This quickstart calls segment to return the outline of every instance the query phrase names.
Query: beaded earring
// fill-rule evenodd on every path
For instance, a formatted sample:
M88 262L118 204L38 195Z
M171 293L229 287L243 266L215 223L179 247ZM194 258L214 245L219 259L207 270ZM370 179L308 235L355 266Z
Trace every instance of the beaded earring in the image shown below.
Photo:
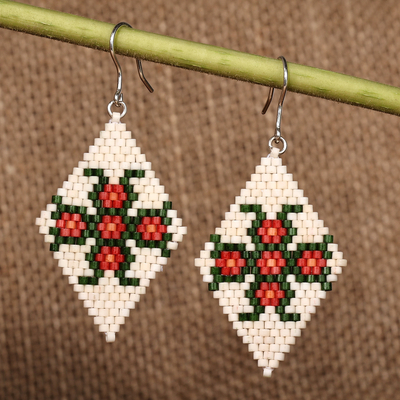
M114 37L121 26L131 26L123 22L115 26L110 37L110 52L118 73L118 84L114 99L107 106L111 119L89 150L58 191L36 222L56 260L86 308L101 332L105 332L106 342L113 342L118 331L152 280L168 261L171 251L176 249L186 230L171 203L145 156L120 120L126 113L126 105L123 101L122 90L122 71L114 53ZM151 93L152 88L144 76L140 60L136 59L138 71L142 81ZM124 108L121 114L110 111L113 105Z
M211 236L200 256L195 262L209 288L236 330L263 371L264 376L271 376L272 372L285 357L316 309L342 270L347 264L324 223L313 209L293 178L287 171L279 155L285 152L287 145L286 141L281 135L281 118L288 78L287 64L284 57L278 57L283 61L284 73L284 83L279 102L275 134L269 141L270 153L267 158L262 158L259 166L226 214L221 226ZM272 101L273 91L271 87L263 115ZM273 144L282 146L281 150Z

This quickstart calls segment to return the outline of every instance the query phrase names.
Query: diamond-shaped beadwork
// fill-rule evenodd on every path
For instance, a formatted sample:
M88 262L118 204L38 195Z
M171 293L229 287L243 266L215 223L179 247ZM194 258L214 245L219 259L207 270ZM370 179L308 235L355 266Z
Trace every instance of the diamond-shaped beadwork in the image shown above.
M220 226L210 238L200 256L195 262L209 288L236 330L260 367L264 368L264 375L268 377L284 358L308 321L326 295L347 263L324 224L299 188L297 183L282 164L278 149L273 149L268 157L262 159L254 174L231 206Z
M107 342L113 342L118 331L152 280L168 261L171 251L176 249L186 231L172 206L168 196L151 169L151 164L131 137L131 132L126 130L126 125L120 122L120 114L114 113L112 119L100 134L73 172L63 184L36 222L40 230L63 271L63 275L68 275L71 284L101 332L105 333Z

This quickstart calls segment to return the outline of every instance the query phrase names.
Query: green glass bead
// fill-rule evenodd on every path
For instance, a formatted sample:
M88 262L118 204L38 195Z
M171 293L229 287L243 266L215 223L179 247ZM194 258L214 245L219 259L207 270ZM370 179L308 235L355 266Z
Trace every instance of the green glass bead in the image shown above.
M138 199L138 194L136 193L129 193L128 196L128 201L137 201Z
M64 239L64 243L69 245L73 245L76 244L76 238L72 237L67 237Z
M278 220L282 220L282 221L287 219L287 214L283 212L278 212L277 214L277 218Z
M318 243L317 246L319 248L316 248L320 251L327 251L327 244L325 243Z
M259 283L264 281L263 275L259 274L255 275L255 282L258 282Z
M257 235L253 236L252 237L252 243L256 244L261 243L261 237Z
M85 260L90 262L95 261L95 258L96 254L90 253L86 253L85 256Z
M249 316L249 320L252 321L258 321L259 319L259 314L255 313L250 313Z
M276 245L272 243L268 244L267 245L266 251L275 251L276 247Z
M152 240L148 240L150 241L147 241L147 245L146 247L150 248L154 248L158 247L156 245L156 241Z
M242 274L245 275L250 274L250 267L248 266L244 267L242 269Z
M324 275L318 275L317 278L317 282L322 283L326 282L326 276Z
M215 243L215 250L218 251L224 251L225 245L224 243Z
M129 239L130 237L130 232L126 231L125 232L121 232L121 238L125 240Z
M248 319L248 314L246 313L239 313L238 316L239 321L247 321Z
M332 259L332 252L330 251L324 251L323 254L323 258L326 259Z
M264 212L258 212L256 216L257 220L264 221L262 220L266 220L266 213Z
M81 206L79 206L77 212L79 214L86 214L87 212L87 207Z
M49 234L52 235L56 236L60 234L59 233L60 229L55 227L50 227L49 230Z
M167 242L165 241L160 241L159 244L159 248L162 249L166 249L167 247Z
M164 233L163 236L163 240L166 241L171 241L172 239L172 233Z
M106 244L106 239L101 238L97 238L99 239L96 239L96 245L99 246L105 246Z
M307 245L304 243L298 243L297 246L298 251L306 251L307 249Z
M302 258L302 252L298 250L297 251L293 251L292 254L293 259L297 259Z
M282 243L287 244L291 243L292 241L292 237L290 236L283 236L281 239Z
M283 252L287 250L287 244L284 243L280 243L275 245L277 251L279 251Z
M51 219L56 220L61 219L61 212L51 212Z
M285 310L285 307L283 306L276 306L275 308L275 312L278 314L283 314Z
M106 215L107 211L107 210L108 209L101 207L97 209L97 214L101 216L102 216Z
M135 262L135 255L131 254L127 254L125 257L125 261L129 263Z
M98 269L94 271L94 276L98 278L104 277L104 272L105 271Z
M291 267L289 267L285 266L287 267L282 267L282 271L281 269L283 275L288 275L292 273L291 271Z
M287 322L292 320L292 315L287 313L284 313L280 315L280 320L284 322Z
M90 231L91 238L92 237L96 239L101 238L101 232L96 230L92 230L94 231Z
M92 176L92 169L86 168L84 170L84 176L88 177Z
M262 225L262 221L260 220L253 220L252 223L252 227L258 229L256 228L260 228Z
M130 283L130 285L135 286L139 286L140 282L139 278L131 278Z
M57 207L57 209L60 213L65 212L69 212L69 206L64 204L58 204Z
M316 243L312 243L308 244L308 250L313 251L319 250L318 249L318 244Z
M283 251L282 252L282 258L287 260L291 258L291 252L286 250L285 250Z
M245 297L248 298L254 298L254 291L252 290L246 290L245 293Z
M172 209L172 202L170 201L164 201L163 204L163 209Z
M237 245L237 250L242 252L246 250L246 244L242 243L238 244Z
M301 320L301 315L297 313L293 313L292 315L293 321L294 321L296 322Z
M251 258L247 259L247 266L250 267L255 267L256 265L256 261L257 260Z
M50 246L50 251L56 252L59 251L59 244L53 243L51 243Z
M54 243L58 245L61 244L65 243L64 242L64 238L59 236L58 236L54 238L56 239L55 240Z
M323 275L327 275L331 274L331 267L323 267L321 270Z
M234 282L235 280L234 276L226 275L228 276L224 276L224 282L231 283L229 282Z
M104 176L100 176L102 177L99 177L99 184L104 185L109 183L109 178Z
M220 258L220 252L218 251L210 251L210 257L214 259L216 259Z
M265 281L269 283L275 282L274 281L274 276L272 275L265 275Z
M79 245L85 245L86 243L86 238L84 237L78 237L76 240L76 244Z
M126 255L124 256L129 255L130 255L130 249L129 247L121 246L121 254Z
M281 283L280 288L282 290L290 290L290 283L285 281Z
M259 283L257 282L251 282L250 285L250 290L258 290L259 288Z
M292 212L298 213L303 212L303 206L301 205L293 205L293 210Z
M276 275L276 282L277 282L281 283L286 281L286 276L282 274L278 274L280 275Z
M141 240L142 234L139 232L131 232L131 235L130 235L132 239L137 241L140 240Z
M284 298L280 299L280 305L283 306L289 306L290 304L290 299L288 298Z
M127 178L131 178L134 177L134 171L132 170L125 170L124 172L124 176Z
M257 213L261 212L262 210L262 206L257 204L253 204L252 207L252 212Z
M251 274L254 274L255 275L259 273L259 268L255 266L253 267L251 267Z
M144 240L138 240L136 241L136 245L138 248L142 248L147 247L146 245L146 241Z
M163 249L162 252L162 257L170 257L171 252L169 252L171 251L167 249Z
M210 242L219 243L221 238L221 236L216 234L211 234L210 237Z
M255 247L256 247L256 252L258 252L265 251L266 247L266 245L262 243L257 243Z
M242 275L236 275L236 281L237 283L241 283L245 282L245 276L241 274Z
M51 202L54 204L61 204L62 202L62 196L57 195L53 195L55 196L52 196L52 198Z
M307 282L310 283L314 283L315 281L316 276L314 275L308 275L307 278Z
M159 216L163 218L167 216L168 210L161 209L160 211L159 209Z
M120 278L124 278L125 276L125 275L124 271L120 270L116 270L115 272L114 270L114 277Z
M125 271L130 269L129 263L125 262L121 262L119 266L120 268L120 270Z
M68 212L73 213L78 213L79 207L77 206L71 205L70 207L70 211Z
M286 293L285 294L287 299L294 298L295 296L295 291L293 290L286 290Z
M297 228L288 228L287 233L289 236L293 236L297 235Z
M282 205L282 212L287 213L294 212L292 211L293 209L292 205Z
M140 178L144 178L145 176L145 171L143 170L138 170L134 171L134 177Z
M248 228L247 231L247 235L249 236L253 236L257 235L257 229L255 228Z
M134 192L134 189L132 185L127 184L127 185L124 186L124 192L128 194L129 196L129 194Z
M210 269L210 273L213 275L219 275L221 272L221 268L217 267L211 267Z
M256 260L261 258L261 252L259 251L253 251L251 254L251 258L253 259L257 259Z
M166 217L162 219L162 224L165 225L171 225L172 221L172 218Z
M332 283L330 282L325 282L321 284L321 289L327 291L331 291L332 289Z
M301 274L297 275L296 276L296 282L301 282L299 283L305 282L305 276Z
M263 306L258 305L254 307L256 308L254 309L255 313L260 314L265 312L265 307Z
M323 238L324 243L333 243L334 237L333 239L333 235L324 235Z
M226 243L225 246L225 250L228 251L235 251L236 249L236 245L231 243Z
M243 213L251 212L251 205L245 204L241 205L240 206L240 212L245 212Z
M117 274L115 274L115 277L119 277L120 279L119 281L121 286L127 286L129 283L129 279L124 277L117 276ZM119 272L123 272L121 271L115 271L116 273Z
M216 291L220 288L219 287L218 283L214 282L210 283L208 285L208 290L211 291Z
M292 221L290 220L284 220L282 224L283 228L288 228L286 229L292 228Z
M84 276L80 276L79 278L78 276L78 283L84 285L88 284L88 277Z
M125 185L129 184L129 178L125 177L120 177L120 180L119 181L120 185Z
M296 266L296 260L293 258L288 258L286 261L286 265L290 267Z

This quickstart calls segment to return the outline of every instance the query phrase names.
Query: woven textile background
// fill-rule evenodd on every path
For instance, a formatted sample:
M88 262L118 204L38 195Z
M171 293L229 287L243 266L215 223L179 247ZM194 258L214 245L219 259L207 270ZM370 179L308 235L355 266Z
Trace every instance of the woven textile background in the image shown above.
M282 130L290 146L283 160L333 234L349 265L283 363L268 380L240 340L194 266L194 260L263 156L268 155L268 138L273 134L276 102L265 117L260 114L269 88L146 62L142 66L156 93L150 95L138 79L134 60L121 57L128 114L124 120L156 171L188 229L188 235L132 313L113 344L107 344L57 266L34 221L108 120L106 106L113 97L116 80L115 67L107 53L0 29L0 278L0 399L94 399L274 399L279 400L400 399L399 337L400 293L399 242L400 232L400 118L288 92L285 104ZM273 57L283 55L290 61L400 86L400 6L397 0L277 1L254 0L180 1L31 0L25 2L114 23L125 21L142 30Z

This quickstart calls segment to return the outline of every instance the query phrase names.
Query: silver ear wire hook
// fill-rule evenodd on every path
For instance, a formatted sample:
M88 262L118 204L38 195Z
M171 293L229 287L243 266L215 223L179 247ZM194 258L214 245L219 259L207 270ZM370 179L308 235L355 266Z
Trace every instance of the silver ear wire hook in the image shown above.
M117 82L117 89L114 96L114 100L108 104L108 113L112 116L111 106L114 105L117 107L123 106L123 110L121 114L121 119L126 113L127 109L126 105L123 101L122 86L122 70L120 65L116 57L114 50L114 41L116 34L118 30L121 26L126 26L132 29L132 26L125 22L120 22L114 27L110 37L109 50L110 48L110 54L117 70L118 77ZM140 79L149 91L151 94L155 91L145 77L143 71L141 61L140 59L136 59L137 68Z
M282 55L277 59L281 59L283 64L283 72L284 70L283 79L283 85L278 105L277 114L275 133L273 137L269 141L269 146L272 150L273 146L273 142L276 144L283 143L283 147L278 154L283 154L287 148L287 142L281 134L281 125L283 105L286 94L288 81L288 71L286 59ZM269 107L271 103L273 96L274 92L274 88L272 86L269 91L268 97L265 105L262 111L262 114L265 114Z

